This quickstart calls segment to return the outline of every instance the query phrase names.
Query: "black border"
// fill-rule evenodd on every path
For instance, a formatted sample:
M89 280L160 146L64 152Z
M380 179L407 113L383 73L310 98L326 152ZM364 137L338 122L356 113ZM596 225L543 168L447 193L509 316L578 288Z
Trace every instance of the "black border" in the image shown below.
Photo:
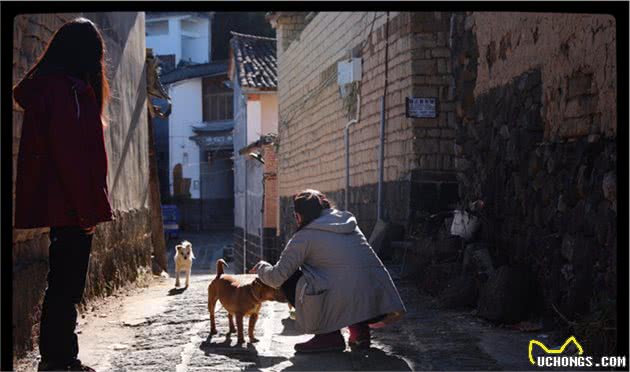
M617 150L619 155L617 159L618 203L618 231L624 231L618 235L617 260L618 354L628 357L628 252L629 248L628 191L628 122L628 59L628 27L629 3L624 1L523 2L412 2L260 2L246 1L230 2L226 1L216 2L210 1L194 2L188 1L90 2L49 2L45 1L23 2L5 2L0 3L3 42L1 46L2 69L1 102L3 102L2 119L2 215L1 284L2 306L0 370L12 370L12 322L11 309L12 285L12 228L8 223L12 218L12 197L8 190L12 190L12 112L10 102L12 82L8 77L12 76L12 44L5 41L13 39L13 18L19 14L77 12L146 11L245 11L310 11L375 11L379 10L400 11L493 11L608 14L615 17L617 34L617 124Z

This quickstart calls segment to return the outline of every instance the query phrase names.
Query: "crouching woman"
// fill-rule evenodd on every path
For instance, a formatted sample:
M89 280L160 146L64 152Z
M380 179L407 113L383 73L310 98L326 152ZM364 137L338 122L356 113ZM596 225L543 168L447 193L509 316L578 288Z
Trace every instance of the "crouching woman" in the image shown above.
M335 209L323 194L315 190L306 190L294 196L294 208L298 229L274 266L262 260L249 272L256 273L264 283L275 288L281 288L296 310L296 328L305 333L316 334L310 341L294 345L297 352L343 351L347 345L339 329L348 327L350 332L349 344L351 348L368 348L370 344L370 328L378 328L399 318L405 313L405 307L387 270L370 246L357 224L356 218L349 212Z

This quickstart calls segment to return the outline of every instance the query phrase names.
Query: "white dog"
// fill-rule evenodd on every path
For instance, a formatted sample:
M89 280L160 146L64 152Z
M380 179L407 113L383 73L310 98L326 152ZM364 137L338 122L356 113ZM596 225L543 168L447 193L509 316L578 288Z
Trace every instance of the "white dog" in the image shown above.
M180 282L179 277L181 271L186 271L186 283L185 287L189 287L189 281L192 265L192 261L195 257L192 248L192 244L188 241L183 241L176 246L176 250L174 258L175 264L176 275L176 279L175 286L178 287L180 286Z

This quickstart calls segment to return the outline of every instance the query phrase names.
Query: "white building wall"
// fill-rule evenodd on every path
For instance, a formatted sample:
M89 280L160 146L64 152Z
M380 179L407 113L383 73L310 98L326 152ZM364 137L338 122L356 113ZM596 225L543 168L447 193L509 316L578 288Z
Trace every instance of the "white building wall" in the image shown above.
M247 144L251 144L251 143L256 141L260 138L262 130L261 123L262 125L262 115L261 100L247 100Z
M182 59L198 63L206 63L210 61L210 44L209 39L210 22L208 19L196 18L181 20L182 42Z
M169 94L172 100L172 112L169 118L169 148L170 152L169 157L170 164L169 177L169 185L171 193L173 193L173 170L176 164L182 164L183 178L191 178L191 186L190 186L191 198L196 199L200 197L199 178L200 167L199 164L199 149L196 143L188 138L194 135L192 126L202 122L202 78L186 80L172 84L169 88Z
M233 145L234 143L234 191L235 199L234 210L235 226L245 229L245 160L243 156L239 154L239 150L247 145L247 108L247 102L242 92L238 83L234 83L234 106L233 110L234 114Z
M147 48L152 48L155 55L164 55L175 54L176 58L176 63L178 63L181 58L182 52L180 29L180 21L179 17L173 17L166 20L168 33L163 34L164 28L162 27L150 26L153 24L160 24L165 21L148 22L146 41ZM153 34L154 31L159 34Z
M273 93L273 94L260 94L261 110L261 121L262 134L266 135L270 133L278 134L278 105L277 94Z
M175 54L175 65L178 64L182 57L181 32L181 23L179 18L169 18L169 38L168 43L171 52L166 54Z

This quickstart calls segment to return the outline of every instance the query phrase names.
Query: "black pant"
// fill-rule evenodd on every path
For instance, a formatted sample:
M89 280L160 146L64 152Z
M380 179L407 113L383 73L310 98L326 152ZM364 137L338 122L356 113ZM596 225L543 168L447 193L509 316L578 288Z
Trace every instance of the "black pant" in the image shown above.
M44 298L41 317L39 346L42 362L65 365L78 356L78 340L75 331L77 316L76 306L81 301L85 285L92 240L92 235L85 234L80 227L53 227L50 231L49 263L48 284Z
M281 286L282 291L292 306L295 307L296 299L296 286L298 281L302 275L302 272L299 268L295 273L290 276Z

